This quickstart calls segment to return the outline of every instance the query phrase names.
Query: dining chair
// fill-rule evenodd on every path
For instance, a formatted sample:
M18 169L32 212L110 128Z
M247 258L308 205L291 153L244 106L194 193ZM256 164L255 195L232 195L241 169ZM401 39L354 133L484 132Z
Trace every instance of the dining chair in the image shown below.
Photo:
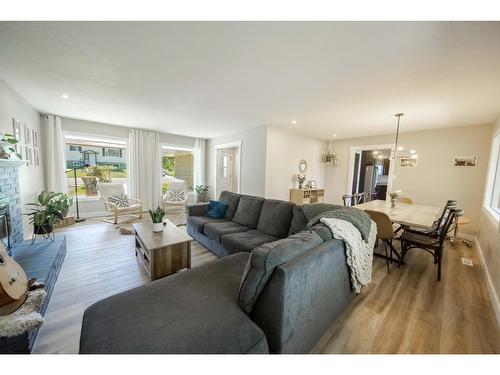
M342 195L342 198L344 206L348 206L349 207L353 205L353 201L354 197L353 195L345 194L346 195Z
M408 232L430 236L435 238L439 236L439 230L445 222L448 215L449 215L450 209L456 207L458 201L454 200L448 200L445 205L442 211L440 216L437 220L433 222L432 227L428 228L407 227L406 230Z
M377 226L377 240L381 240L384 244L385 255L388 273L390 273L389 262L394 252L399 258L399 252L394 248L393 243L393 239L396 239L395 235L391 221L388 215L382 212L369 210L364 210L376 224ZM388 254L387 247L391 248L390 249L390 257ZM398 263L401 264L401 262Z
M357 205L363 203L364 193L355 193L353 197L353 205Z
M372 194L368 192L364 192L362 193L363 195L363 203L364 203L368 202L372 200Z
M413 204L413 200L411 198L405 197L400 197L402 198L398 198L397 200L399 203L408 204Z
M434 260L434 264L437 264L437 280L441 282L441 273L444 243L448 232L455 219L463 215L463 210L453 207L448 209L448 213L446 217L437 232L439 236L435 237L428 236L407 231L403 232L400 238L402 247L401 260L404 261L404 258L408 251L412 249L421 249L426 251L433 255Z

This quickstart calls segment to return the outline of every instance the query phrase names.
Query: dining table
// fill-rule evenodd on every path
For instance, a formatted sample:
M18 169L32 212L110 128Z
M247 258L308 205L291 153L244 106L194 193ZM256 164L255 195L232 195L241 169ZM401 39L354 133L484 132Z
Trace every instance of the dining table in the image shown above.
M370 210L385 213L389 218L393 224L398 224L401 226L397 231L402 227L414 227L426 229L431 228L441 213L442 208L433 206L414 204L396 202L393 206L390 201L380 200L372 200L355 206L353 207L363 210ZM390 260L398 261L402 264L404 263L399 252L396 251L395 254L398 259L391 258ZM379 257L386 258L386 256L375 252L374 254Z

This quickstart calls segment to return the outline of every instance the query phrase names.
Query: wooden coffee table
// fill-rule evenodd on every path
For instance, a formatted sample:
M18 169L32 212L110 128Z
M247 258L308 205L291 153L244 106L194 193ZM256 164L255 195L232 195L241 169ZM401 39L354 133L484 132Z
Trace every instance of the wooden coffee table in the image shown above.
M135 240L136 244L135 253L141 263L150 277L152 281L174 273L185 268L191 268L191 245L192 237L187 234L170 221L167 220L162 232L153 232L152 227L152 223L147 222L135 223L133 225L135 232Z

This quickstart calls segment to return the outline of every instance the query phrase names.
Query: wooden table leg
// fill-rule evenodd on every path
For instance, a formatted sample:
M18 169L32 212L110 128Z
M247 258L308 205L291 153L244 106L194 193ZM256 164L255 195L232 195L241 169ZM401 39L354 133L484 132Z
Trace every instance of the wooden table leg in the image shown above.
M187 246L188 246L187 250L188 262L188 267L186 268L190 269L191 267L191 241L188 241Z

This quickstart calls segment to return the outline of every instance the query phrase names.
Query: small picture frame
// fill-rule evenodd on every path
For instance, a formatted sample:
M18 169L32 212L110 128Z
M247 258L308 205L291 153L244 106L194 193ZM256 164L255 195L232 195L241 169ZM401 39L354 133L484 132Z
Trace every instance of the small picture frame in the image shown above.
M419 159L413 158L404 158L400 159L400 166L404 168L409 167L416 167L417 165L417 160Z
M36 130L34 128L32 131L32 142L34 147L38 147L38 135Z
M33 166L33 150L29 147L26 146L25 148L26 156L26 160L28 161L28 165L31 166Z
M13 119L13 136L19 141L21 141L21 125L20 121L19 121L14 118Z
M316 182L315 180L312 180L308 181L308 184L309 188L314 189L316 189L317 185L316 186Z
M478 163L478 156L455 156L453 160L453 166L456 167L476 167Z
M25 124L24 123L24 127L25 145L31 145L31 140L32 136L30 128Z

